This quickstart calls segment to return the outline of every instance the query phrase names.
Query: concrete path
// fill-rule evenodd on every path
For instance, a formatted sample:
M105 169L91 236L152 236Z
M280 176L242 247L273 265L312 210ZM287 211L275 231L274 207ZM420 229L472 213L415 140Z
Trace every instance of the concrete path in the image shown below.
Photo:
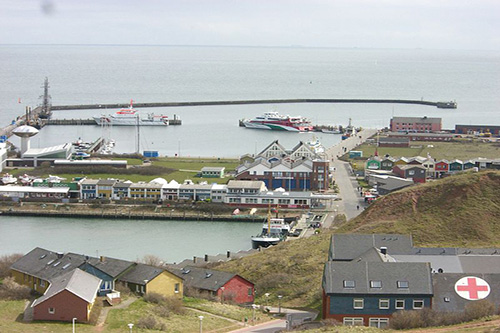
M287 328L287 322L286 318L282 319L279 319L260 324L239 329L231 332L234 333L252 332L265 333L270 333L279 332ZM312 320L316 319L317 313L312 312L300 310L284 308L279 309L278 307L264 307L269 309L269 313L274 314L278 314L279 312L282 314L294 314L300 317L308 317Z

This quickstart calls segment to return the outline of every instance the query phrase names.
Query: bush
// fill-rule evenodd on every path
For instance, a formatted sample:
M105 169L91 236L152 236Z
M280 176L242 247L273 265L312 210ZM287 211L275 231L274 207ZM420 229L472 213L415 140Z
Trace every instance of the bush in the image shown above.
M143 297L144 300L149 303L158 304L162 304L166 303L166 297L160 294L156 293L146 293Z
M8 277L3 280L3 282L0 286L0 299L16 300L29 299L31 295L31 291L29 287L23 286L16 283L13 277Z
M10 275L10 266L16 261L24 255L17 253L16 254L6 255L0 256L0 279L7 277Z
M137 327L145 329L156 330L166 331L167 329L166 325L164 323L157 321L155 317L151 316L147 316L149 317L144 317L140 318L137 324Z
M115 286L115 290L119 292L120 292L121 298L130 296L132 292L131 292L130 288L123 283L116 283Z
M464 313L465 321L470 321L481 318L493 315L497 312L495 305L491 302L487 300L482 300L478 301L471 302L466 305Z

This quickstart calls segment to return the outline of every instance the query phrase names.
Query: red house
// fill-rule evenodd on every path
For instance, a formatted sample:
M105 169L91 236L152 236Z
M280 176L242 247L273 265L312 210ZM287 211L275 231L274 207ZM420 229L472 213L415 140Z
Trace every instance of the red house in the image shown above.
M439 178L448 173L449 171L449 166L450 162L446 160L441 160L437 162L436 161L434 171L435 169L435 178Z
M184 287L189 289L190 288L209 295L217 297L221 302L231 302L239 304L250 303L254 303L254 294L255 296L254 284L238 275L237 274L192 266L188 266L180 270L177 274L184 278Z
M32 302L33 314L33 320L43 320L66 321L71 322L74 317L79 322L87 322L101 283L100 279L77 268L53 279L50 284L44 295Z

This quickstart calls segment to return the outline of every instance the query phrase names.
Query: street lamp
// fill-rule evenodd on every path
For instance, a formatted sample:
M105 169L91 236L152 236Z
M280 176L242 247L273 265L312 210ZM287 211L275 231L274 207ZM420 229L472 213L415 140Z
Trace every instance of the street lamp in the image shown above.
M198 315L198 317L200 321L200 333L202 333L202 321L204 317L200 315L199 317Z
M77 318L72 318L72 332L75 333L76 323Z
M256 304L252 304L253 311L252 320L252 325L255 325L255 310L258 306Z
M281 314L281 300L283 296L281 295L276 296L278 297L279 306L279 310L278 313Z
M224 293L225 287L220 287L221 291L221 303L225 302L224 301Z
M266 307L268 307L268 299L270 295L270 293L266 293L264 294L266 298Z
M129 327L129 332L132 333L132 331L134 324L133 323L129 323L127 326Z

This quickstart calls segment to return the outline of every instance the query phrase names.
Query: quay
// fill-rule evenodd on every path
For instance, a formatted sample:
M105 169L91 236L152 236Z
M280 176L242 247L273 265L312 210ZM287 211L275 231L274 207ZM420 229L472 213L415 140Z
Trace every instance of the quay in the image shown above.
M39 126L42 127L49 125L97 125L94 119L44 119L39 121ZM181 119L173 118L175 119L169 119L169 125L181 125L182 123Z
M287 104L310 103L351 103L386 104L407 104L431 106L442 108L456 109L457 105L456 102L435 102L420 100L386 99L272 99L270 100L244 100L222 101L210 101L188 102L166 102L144 103L135 103L134 106L138 108L169 107L207 106L232 105L263 104ZM93 109L111 109L127 107L130 105L117 102L112 104L99 104L77 105L67 105L51 106L52 111L74 110Z

